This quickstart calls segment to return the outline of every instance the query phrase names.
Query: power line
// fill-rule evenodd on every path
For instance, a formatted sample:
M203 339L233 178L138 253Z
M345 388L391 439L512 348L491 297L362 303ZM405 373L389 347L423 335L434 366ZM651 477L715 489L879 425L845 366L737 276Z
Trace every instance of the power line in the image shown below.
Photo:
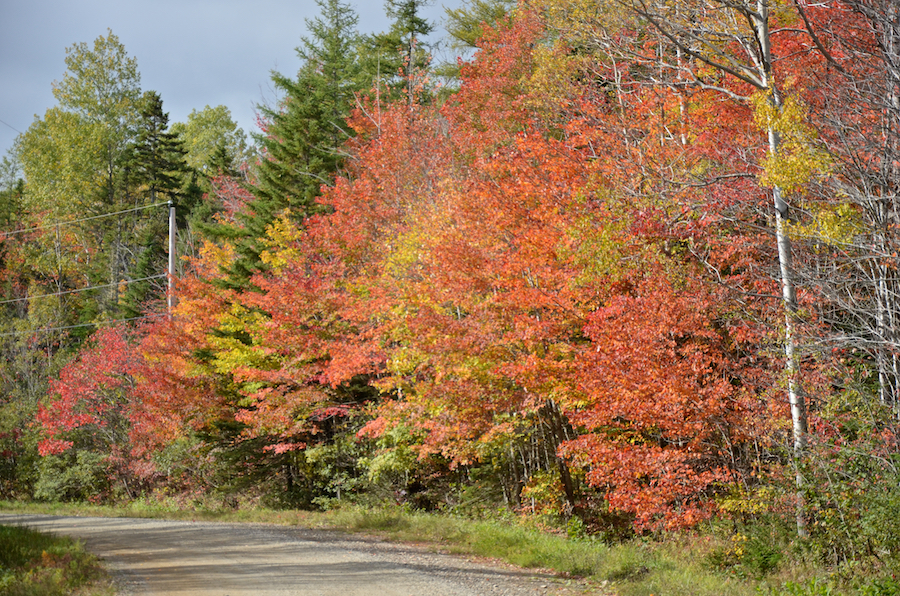
M20 134L24 134L23 133L11 125L2 120L0 120L0 122L16 132Z
M4 236L9 236L56 228L62 225L67 225L124 214L166 205L170 203L165 202L138 207L116 212L88 217L74 220L59 222L43 226L0 233Z
M103 321L96 323L88 323L59 327L45 328L41 328L28 331L23 331L0 333L0 337L7 337L25 335L32 335L41 332L61 331L87 327L98 327L105 324L128 322L152 318L169 316L167 313L156 313L137 317L122 319Z
M125 214L162 206L170 206L170 220L174 218L171 213L174 209L171 202L162 202L110 213L51 224L8 232L0 232L0 238L37 231L57 228L61 225L67 225ZM106 323L116 323L133 321L169 315L165 313L147 315L125 319L112 320L99 323L89 323L57 327L43 328L27 331L0 333L0 337L6 337L33 334L40 332L62 331L80 328L95 326ZM29 300L35 298L39 298L64 295L104 288L126 284L152 280L170 276L172 271L165 274L159 274L139 279L100 285L54 293L0 301L0 305ZM173 244L171 237L174 223L170 221L170 252ZM170 254L170 270L172 259Z
M167 274L158 274L153 276L131 280L124 280L120 282L99 285L59 292L25 297L0 301L0 305L31 300L40 298L60 296L93 290L103 288L107 288L124 284L128 284L168 277Z

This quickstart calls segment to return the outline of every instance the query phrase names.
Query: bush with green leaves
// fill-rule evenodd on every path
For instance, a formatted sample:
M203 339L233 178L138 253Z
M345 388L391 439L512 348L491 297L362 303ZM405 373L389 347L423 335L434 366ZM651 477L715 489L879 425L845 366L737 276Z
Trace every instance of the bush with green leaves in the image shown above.
M812 421L818 431L813 434L805 465L800 469L804 479L804 497L811 541L825 562L839 568L851 567L900 572L900 534L897 530L897 521L900 517L900 454L897 449L900 433L892 408L862 397L854 392L847 392L826 406Z
M108 455L88 450L70 450L58 455L49 455L42 458L38 466L39 474L34 490L34 497L39 500L48 501L85 501L102 499L110 495L111 487L108 460Z

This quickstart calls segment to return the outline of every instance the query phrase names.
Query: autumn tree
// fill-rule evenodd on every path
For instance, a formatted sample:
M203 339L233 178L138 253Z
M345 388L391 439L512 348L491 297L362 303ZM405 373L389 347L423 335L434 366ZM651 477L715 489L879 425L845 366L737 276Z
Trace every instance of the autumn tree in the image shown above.
M642 512L641 525L689 524L711 514L708 498L726 481L734 446L717 434L723 427L740 442L744 401L724 384L706 387L708 377L737 364L702 346L712 338L713 309L691 319L687 313L708 288L677 304L669 322L684 319L685 352L669 348L667 324L653 323L651 312L672 300L672 291L649 291L653 274L676 285L686 281L674 273L680 266L653 250L663 227L655 201L618 201L601 180L609 179L588 147L599 147L608 130L583 131L583 121L571 125L559 140L540 118L529 118L528 75L538 24L531 18L502 31L469 71L457 104L449 108L452 134L442 136L440 121L419 105L412 110L383 110L370 117L371 138L358 149L351 182L341 181L323 197L335 211L321 217L289 249L273 253L291 282L266 282L265 288L310 286L317 289L293 307L283 298L276 319L296 310L305 318L280 326L278 346L295 338L301 342L290 353L315 346L317 350L298 359L303 376L322 370L320 378L341 380L351 371L380 371L374 385L383 392L377 417L363 432L384 442L378 462L388 469L411 449L422 460L441 457L459 467L487 460L505 462L497 471L513 479L505 492L510 502L517 504L521 490L537 491L546 477L561 493L558 512L570 512L581 503L570 465L587 470L618 470L616 479L594 476L622 512ZM633 381L653 387L634 402L635 415L603 411L606 398L585 389L600 381L590 356L611 338L588 325L605 301L630 298L630 293L647 294L646 337L634 348L638 354L660 346L659 368L680 357L685 365L657 385L652 372ZM701 386L709 407L721 401L723 417L708 425L702 423L704 404L689 413L678 402ZM631 481L625 477L634 460L615 457L628 440L640 444L633 457L641 459L659 448L659 457ZM290 329L316 329L316 321L345 326L361 338L340 336L335 344L323 329L309 338ZM672 408L691 421L660 432L662 411ZM597 435L580 441L571 420L595 420ZM269 381L297 373L281 365L254 374ZM623 361L604 383L620 388L614 376L629 367L627 350L610 355ZM334 301L327 311L312 318L307 306L321 304L325 296ZM683 472L693 474L683 493L669 490ZM336 272L346 281L327 291L319 284ZM498 89L508 94L494 103L480 104ZM606 437L602 431L621 423L621 436ZM633 487L647 481L660 490L635 491ZM675 461L685 462L677 474L669 474ZM695 349L709 355L710 360L692 357ZM315 243L331 237L327 250ZM517 122L507 128L500 114ZM708 331L687 331L695 324Z
M492 152L497 146L509 143L515 134L526 129L532 119L527 107L528 81L535 69L534 45L542 38L544 28L533 13L525 11L514 20L498 22L495 27L487 27L476 60L462 65L460 73L464 84L448 103L447 114L454 121L459 146L473 158Z
M896 167L900 113L898 109L897 45L899 41L895 20L896 7L885 3L850 2L834 7L808 7L803 16L817 28L820 43L830 59L827 76L810 86L810 118L817 124L821 141L834 161L832 174L819 189L817 207L811 210L810 222L798 230L813 247L829 246L829 251L811 250L810 265L800 270L812 287L819 288L830 308L821 311L834 331L832 341L835 349L862 352L877 373L876 396L883 405L896 406L898 398L900 366L897 353L898 291L895 269L891 261L897 245L895 196L900 181ZM837 27L837 19L844 19L846 27Z
M573 44L593 48L608 80L618 85L625 74L622 65L639 64L646 68L635 81L661 90L668 89L678 110L670 120L677 127L700 101L729 101L744 111L744 130L758 125L766 150L765 158L733 160L733 179L755 171L762 185L771 190L770 220L774 231L783 318L784 380L792 421L792 454L798 488L803 483L800 469L808 433L806 400L801 385L799 346L801 342L795 247L792 240L792 220L801 212L790 209L817 175L827 171L828 159L817 149L803 106L802 92L789 89L802 75L831 59L805 13L801 2L787 8L764 1L696 4L617 1L604 4L604 17L599 17L582 2L547 2L548 14L559 14L559 31L570 31ZM688 136L660 135L661 144L668 138L687 146ZM714 183L723 172L715 171L700 184ZM798 511L798 529L804 531L802 513Z
M795 87L795 93L803 98L808 126L815 134L815 146L827 151L828 169L796 199L800 214L792 225L800 256L795 262L798 280L807 290L806 316L818 325L812 344L821 350L818 360L827 363L828 386L812 391L817 397L811 418L810 453L803 470L809 479L806 499L817 522L811 533L815 542L831 544L832 551L847 559L864 556L865 544L893 542L879 530L891 514L886 503L895 500L892 459L896 450L897 327L897 278L893 255L897 251L896 216L897 84L897 52L896 7L886 2L841 2L824 5L797 3L797 20L816 36L810 40L822 65ZM829 521L837 514L843 521L839 524ZM834 494L845 494L839 502L832 499Z
M212 368L220 378L219 386L234 409L207 429L209 439L219 444L225 457L234 454L254 459L249 474L267 476L275 469L292 494L302 483L295 449L278 446L291 444L293 435L298 445L316 426L303 427L306 417L299 416L297 426L280 421L273 408L265 407L258 417L248 412L257 409L242 405L262 385L246 378L245 368L264 367L276 357L260 355L258 334L272 314L265 309L249 306L257 294L246 289L263 281L254 274L274 266L261 258L267 246L269 230L285 217L300 224L324 210L317 200L321 188L333 180L344 159L342 146L352 134L345 121L356 100L354 93L358 88L357 59L354 49L357 16L347 4L336 1L320 1L321 17L306 22L311 35L296 49L303 62L296 79L274 73L275 84L285 95L278 105L261 109L265 136L259 136L262 152L247 194L226 175L213 180L217 200L223 200L220 226L204 226L206 235L223 241L222 251L234 248L233 258L218 264L229 272L228 276L210 275L207 282L230 288L220 295L228 302L213 312L221 317L210 323L208 353L196 366ZM178 309L190 308L190 300Z
M132 497L136 496L135 476L129 465L131 447L129 439L130 418L133 407L130 392L135 383L131 375L136 357L123 330L112 328L99 332L92 339L93 343L61 371L59 379L51 381L50 396L41 406L37 414L37 420L46 436L39 445L40 454L46 457L42 462L42 475L36 486L36 496L43 499L58 500L84 499L116 490Z
M264 112L263 152L248 185L221 163L205 197L220 225L198 241L179 285L179 304L130 342L102 334L66 369L40 414L49 436L43 450L71 457L83 443L84 469L107 466L107 453L128 453L129 485L188 452L202 474L177 473L184 483L238 487L259 496L262 485L307 507L383 480L421 494L410 502L433 507L452 478L489 477L490 490L519 510L628 520L640 531L689 526L716 513L717 498L752 484L750 457L759 418L784 414L760 400L797 361L789 351L773 356L766 343L800 316L786 289L780 311L769 298L779 285L757 272L778 260L766 224L781 222L761 184L775 188L776 208L788 205L785 193L805 191L819 166L802 97L783 92L779 62L763 48L777 20L743 5L700 6L611 3L598 15L596 3L547 2L543 13L522 8L481 28L479 53L461 69L461 90L441 109L411 90L419 3L389 3L407 60L394 82L407 93L359 95L354 16L344 4L326 1L298 51L304 62L296 78L274 75L285 99ZM132 200L144 201L175 191L177 151L168 147L161 102L151 94L131 170L143 178L120 181ZM807 49L811 35L794 27L783 37ZM724 16L738 18L725 41L718 37ZM804 380L824 388L806 363Z

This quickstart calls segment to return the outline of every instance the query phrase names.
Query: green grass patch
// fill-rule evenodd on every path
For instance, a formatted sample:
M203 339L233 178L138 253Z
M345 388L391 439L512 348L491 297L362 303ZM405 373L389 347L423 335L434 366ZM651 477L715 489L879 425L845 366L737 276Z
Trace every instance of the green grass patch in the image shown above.
M114 591L96 557L84 551L80 544L68 538L58 537L17 526L0 526L0 596L28 596L113 595Z

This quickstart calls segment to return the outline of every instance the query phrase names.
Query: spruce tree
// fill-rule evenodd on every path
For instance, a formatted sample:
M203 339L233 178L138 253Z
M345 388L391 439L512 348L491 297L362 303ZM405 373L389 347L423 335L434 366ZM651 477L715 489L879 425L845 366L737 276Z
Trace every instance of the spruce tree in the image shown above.
M360 55L364 57L363 66L366 76L379 85L383 85L388 96L393 100L404 96L413 102L414 74L425 71L429 67L431 47L423 39L434 31L434 25L421 16L422 9L430 4L430 0L385 0L385 11L388 17L394 19L389 31L362 37Z
M155 203L159 200L173 200L178 196L188 169L185 160L186 152L178 135L168 130L168 115L163 111L161 98L154 90L143 93L140 104L140 117L136 138L126 155L124 162L128 187L138 187L148 203Z
M236 242L238 257L232 268L229 283L236 287L244 286L253 273L263 268L258 256L266 229L285 209L289 209L292 217L299 222L322 209L316 202L322 185L332 183L342 161L341 145L351 136L346 121L355 102L355 94L360 88L360 74L356 51L358 35L356 28L358 17L350 6L338 0L316 0L322 11L318 18L306 21L310 36L303 38L297 52L303 63L295 79L275 72L272 77L275 87L285 95L276 107L262 106L260 111L267 124L264 134L256 136L262 155L255 172L255 183L250 189L254 197L247 211L238 215L239 236ZM220 230L220 235L234 237L228 230Z
M168 115L163 110L161 98L155 91L143 93L140 104L140 119L135 140L131 145L124 161L126 195L134 205L148 205L170 200L183 211L185 205L179 205L189 172L185 159L186 152L178 136L168 130ZM159 292L165 287L165 281L133 281L164 274L167 269L168 231L167 218L159 215L167 210L159 209L119 218L116 258L112 269L114 282L123 276L131 281L120 304L126 316L137 316L155 289Z

